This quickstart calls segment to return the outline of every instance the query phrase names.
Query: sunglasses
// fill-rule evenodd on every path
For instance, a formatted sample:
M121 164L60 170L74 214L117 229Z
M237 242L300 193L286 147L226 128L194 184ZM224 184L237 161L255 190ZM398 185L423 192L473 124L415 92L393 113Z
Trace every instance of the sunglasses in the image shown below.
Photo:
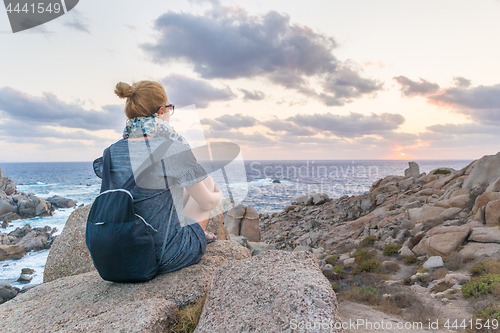
M171 116L174 114L175 106L174 104L169 104L164 106L166 110L168 110L169 111ZM160 110L161 106L160 106L157 111L158 112Z

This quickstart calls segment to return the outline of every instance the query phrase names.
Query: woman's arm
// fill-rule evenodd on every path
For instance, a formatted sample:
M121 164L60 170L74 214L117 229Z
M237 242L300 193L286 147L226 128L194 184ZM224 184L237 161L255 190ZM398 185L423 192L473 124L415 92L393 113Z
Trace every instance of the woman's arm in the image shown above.
M208 189L205 183L207 182L203 181L202 182L196 183L191 186L185 188L188 193L198 204L201 208L207 211L214 209L218 205L222 198L223 194L215 183L214 189ZM213 179L210 179L209 183L213 183ZM207 177L211 178L210 176Z

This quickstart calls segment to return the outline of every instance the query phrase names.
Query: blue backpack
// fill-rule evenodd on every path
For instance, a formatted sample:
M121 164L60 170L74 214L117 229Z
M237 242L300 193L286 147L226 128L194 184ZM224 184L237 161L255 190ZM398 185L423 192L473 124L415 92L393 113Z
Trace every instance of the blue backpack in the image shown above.
M161 261L157 261L155 253L155 246L153 236L157 231L142 217L134 212L133 197L130 192L136 185L153 167L163 157L173 141L169 140L160 145L147 160L140 165L136 172L136 178L133 173L122 187L117 189L110 189L110 152L108 147L104 153L101 192L96 198L89 212L86 228L86 243L92 258L94 265L102 279L115 282L141 282L150 280L156 275ZM164 239L161 259L164 255L166 239ZM171 209L169 221L173 215ZM165 178L166 188L168 189L167 182ZM167 229L165 236L169 233Z

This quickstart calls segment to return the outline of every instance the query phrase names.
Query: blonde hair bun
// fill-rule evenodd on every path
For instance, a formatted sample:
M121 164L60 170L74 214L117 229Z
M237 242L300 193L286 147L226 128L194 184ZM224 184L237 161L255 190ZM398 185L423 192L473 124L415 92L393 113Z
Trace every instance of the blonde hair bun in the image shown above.
M132 86L128 84L123 82L119 82L116 86L115 93L117 96L123 99L124 98L128 98L134 95L135 91L135 88Z

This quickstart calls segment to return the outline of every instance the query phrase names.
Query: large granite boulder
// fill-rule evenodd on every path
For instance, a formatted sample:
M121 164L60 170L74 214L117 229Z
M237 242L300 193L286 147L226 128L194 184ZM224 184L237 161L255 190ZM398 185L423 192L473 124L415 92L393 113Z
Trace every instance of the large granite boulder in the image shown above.
M496 227L477 227L472 229L472 232L468 240L471 241L483 243L500 243L500 228Z
M260 240L259 219L259 215L257 211L252 207L247 207L243 218L241 222L240 235L247 238L251 242L259 242Z
M464 180L463 188L473 189L474 188L481 188L485 189L498 178L500 177L500 152L495 155L488 155L484 156L476 162L473 168L468 177Z
M60 196L54 195L54 196L47 198L46 201L56 208L71 208L76 206L76 202L71 199L65 198Z
M242 204L238 204L228 210L226 215L224 219L224 225L227 230L228 230L229 234L236 236L240 235L241 220L242 220L245 214L246 209L245 208Z
M8 260L13 259L21 259L24 255L26 252L25 247L22 245L0 245L0 261Z
M404 173L405 177L414 177L416 178L420 176L420 173L418 164L415 162L409 162L409 168L404 170Z
M500 200L493 200L495 201L491 201L486 205L485 212L485 218L486 224L491 225L500 225Z
M49 282L59 278L84 273L95 270L91 257L85 242L86 222L91 206L90 204L85 206L79 207L72 212L67 221L61 234L55 239L48 256L44 271L44 275L43 282Z
M477 258L485 256L488 257L496 257L496 258L500 257L500 244L494 243L482 243L470 242L465 245L463 249L458 253L464 257L470 257L472 256Z
M422 238L418 244L411 250L418 255L437 256L444 256L449 254L454 251L464 242L468 235L470 230L468 227L456 226L438 226L428 231L426 237Z
M231 240L228 232L224 226L223 221L223 204L221 201L216 208L211 211L206 229L207 232L212 232L216 235L218 240Z
M217 241L207 246L207 252L198 264L187 267L177 271L157 276L153 280L143 283L115 283L102 280L96 271L72 276L62 277L52 282L44 283L21 294L0 306L0 320L3 332L168 332L175 321L177 310L195 302L204 296L212 280L212 276L221 264L233 259L237 260L251 257L249 250L232 241Z
M311 323L318 322L333 325L340 320L336 296L329 282L322 273L313 255L307 252L293 252L272 250L262 253L247 260L234 261L222 266L214 276L198 325L195 330L196 333L209 332L294 332L293 325L298 325L302 321ZM343 332L342 329L322 328L314 332Z
M475 201L475 203L472 209L471 214L476 214L480 208L484 207L491 201L500 200L500 193L496 192L491 192L487 191L477 197Z
M0 199L0 215L2 215L14 212L14 207L11 206L9 202L5 199Z

